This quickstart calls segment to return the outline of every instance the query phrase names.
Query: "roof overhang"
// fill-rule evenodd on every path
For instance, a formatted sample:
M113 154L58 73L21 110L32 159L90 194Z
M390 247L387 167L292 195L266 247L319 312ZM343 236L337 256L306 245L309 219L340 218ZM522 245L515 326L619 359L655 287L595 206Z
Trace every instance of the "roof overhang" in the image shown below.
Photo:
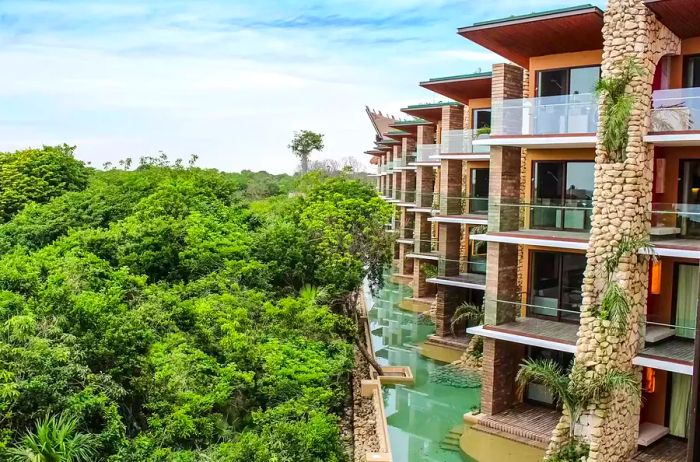
M380 156L384 154L384 151L379 150L375 149L371 149L364 152L365 154L373 156Z
M672 32L682 39L691 37L700 36L700 21L697 20L700 15L700 3L696 0L645 0L645 5L656 15L660 22L667 26Z
M442 116L442 108L446 106L461 106L461 104L456 102L443 102L439 103L424 104L408 106L400 110L409 115L423 119L433 123L441 122Z
M393 130L384 134L384 136L398 141L402 140L403 138L407 138L413 136L413 134L408 131L400 130Z
M400 121L390 125L390 129L391 128L399 130L406 132L415 137L417 134L417 127L423 125L432 125L432 122L420 119L405 121Z
M470 26L458 29L458 34L502 56L523 67L529 67L529 59L532 57L571 52L602 49L603 45L602 29L603 25L603 11L593 5L582 5L580 6L506 18L499 20L480 22Z
M419 83L422 87L464 104L468 104L470 99L481 98L489 98L491 95L491 72L483 72L485 73L472 74L430 79L430 80Z

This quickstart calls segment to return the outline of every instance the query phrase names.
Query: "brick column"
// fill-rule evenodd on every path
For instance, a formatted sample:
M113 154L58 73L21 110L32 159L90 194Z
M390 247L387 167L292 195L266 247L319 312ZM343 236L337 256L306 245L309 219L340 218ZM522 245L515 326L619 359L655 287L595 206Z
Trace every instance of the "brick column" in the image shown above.
M501 207L500 203L514 203L519 200L521 176L521 148L491 146L489 170L490 174L488 228L489 232L515 231L519 226L519 209L515 207ZM487 249L487 263L485 302L485 325L494 325L509 322L515 319L515 305L507 302L515 302L519 300L518 275L518 245L508 244L489 242ZM513 343L484 339L484 355L482 381L482 398L481 403L482 413L491 414L500 412L512 406L516 399L514 379L520 362L524 353L524 347ZM517 66L506 64L493 65L492 92L492 106L497 109L505 99L521 98L523 89L523 70ZM496 118L491 117L493 130L497 133L518 121L500 119L500 111L495 110Z
M416 172L416 207L431 207L433 202L433 191L435 179L435 173L432 166L418 166Z
M407 155L412 153L415 152L416 146L416 139L414 138L409 137L406 137L402 138L402 146L401 144L402 155Z
M460 288L441 285L437 287L436 302L436 335L442 337L453 335L451 325L452 318L456 309L465 299L467 289ZM461 325L456 327L455 332L459 331L463 332L466 322Z
M436 129L435 125L418 125L417 130L416 145L427 144L435 144L435 129Z
M403 191L400 198L402 202L411 203L415 202L416 178L416 172L413 170L405 170L402 172L401 183L401 190Z
M462 166L463 162L460 160L442 160L439 172L440 176L440 215L460 215L463 209L462 204Z
M400 199L401 195L402 176L403 176L401 171L396 171L393 175L393 198L396 199Z
M481 412L487 415L497 414L510 408L517 399L515 379L519 365L525 353L525 346L520 344L484 338L481 400Z

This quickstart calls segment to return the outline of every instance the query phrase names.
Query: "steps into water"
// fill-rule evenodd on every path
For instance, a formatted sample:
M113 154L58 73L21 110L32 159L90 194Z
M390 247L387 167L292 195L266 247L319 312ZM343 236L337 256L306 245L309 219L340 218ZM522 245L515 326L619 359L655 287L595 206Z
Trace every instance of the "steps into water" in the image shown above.
M460 439L465 426L462 425L458 425L453 427L443 439L440 444L440 448L447 451L457 452L461 452L460 445Z

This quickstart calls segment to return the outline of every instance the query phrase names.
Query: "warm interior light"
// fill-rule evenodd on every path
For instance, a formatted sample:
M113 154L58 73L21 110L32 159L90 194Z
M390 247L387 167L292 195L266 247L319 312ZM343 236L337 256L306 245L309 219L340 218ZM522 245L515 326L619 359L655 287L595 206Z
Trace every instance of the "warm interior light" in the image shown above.
M659 295L661 291L661 268L662 270L661 262L657 260L653 262L652 266L651 279L651 294L655 295Z

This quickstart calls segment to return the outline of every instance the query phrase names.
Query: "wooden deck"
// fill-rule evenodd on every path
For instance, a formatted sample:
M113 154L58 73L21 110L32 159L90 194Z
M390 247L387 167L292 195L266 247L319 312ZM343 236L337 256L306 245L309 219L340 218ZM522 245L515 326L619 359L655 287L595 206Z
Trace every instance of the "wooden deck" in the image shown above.
M519 404L513 408L498 414L480 419L478 424L474 426L475 429L534 446L540 448L545 448L549 442L551 435L561 416L560 412L554 409L526 404Z
M687 442L671 437L666 437L649 447L644 449L631 460L637 462L686 462L687 456Z

